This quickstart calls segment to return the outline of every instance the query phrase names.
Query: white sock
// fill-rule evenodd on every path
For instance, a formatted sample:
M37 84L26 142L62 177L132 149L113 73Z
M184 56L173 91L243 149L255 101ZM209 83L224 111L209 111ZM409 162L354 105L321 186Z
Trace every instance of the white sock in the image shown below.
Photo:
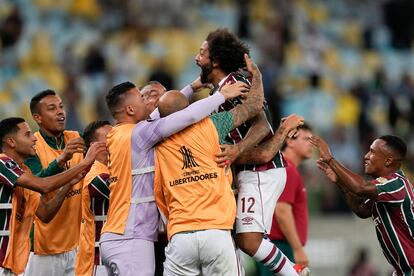
M297 276L298 274L294 269L292 264L282 252L267 239L263 239L257 251L253 257L256 260L262 263L272 272L276 275L287 276Z

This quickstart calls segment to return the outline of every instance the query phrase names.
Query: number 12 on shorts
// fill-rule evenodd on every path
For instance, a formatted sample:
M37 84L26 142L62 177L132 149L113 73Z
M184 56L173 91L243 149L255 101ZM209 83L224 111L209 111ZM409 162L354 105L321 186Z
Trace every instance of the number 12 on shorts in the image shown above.
M246 198L247 197L242 197L241 199L242 209L242 213L254 213L253 207L255 203L255 199L254 197L250 197Z

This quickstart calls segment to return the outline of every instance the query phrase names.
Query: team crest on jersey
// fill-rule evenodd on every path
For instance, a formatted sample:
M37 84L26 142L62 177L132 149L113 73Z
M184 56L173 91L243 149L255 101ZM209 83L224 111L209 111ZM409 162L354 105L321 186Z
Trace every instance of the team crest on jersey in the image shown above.
M185 147L186 146L182 146L179 150L179 151L182 155L183 159L183 165L182 169L185 169L199 166L195 160L191 150L190 149Z
M7 168L11 170L15 169L17 167L17 163L16 162L12 160L8 160L8 162L7 160L5 164L6 168Z

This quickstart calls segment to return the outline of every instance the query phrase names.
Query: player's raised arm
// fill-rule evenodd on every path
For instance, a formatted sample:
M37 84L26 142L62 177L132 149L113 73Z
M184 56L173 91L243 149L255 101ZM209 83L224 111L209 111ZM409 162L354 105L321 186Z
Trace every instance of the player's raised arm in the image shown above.
M91 166L95 159L97 154L102 151L106 149L105 143L94 143L89 150L84 160L82 160L79 164L68 170L56 175L48 177L42 178L37 177L30 173L25 173L17 180L16 184L23 187L42 193L47 193L61 187L69 182L74 178L78 177L80 173L81 174Z

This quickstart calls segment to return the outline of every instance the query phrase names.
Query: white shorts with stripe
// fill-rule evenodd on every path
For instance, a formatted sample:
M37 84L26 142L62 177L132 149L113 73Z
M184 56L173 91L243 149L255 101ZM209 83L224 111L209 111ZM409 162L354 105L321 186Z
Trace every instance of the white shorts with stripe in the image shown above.
M178 233L173 236L165 250L166 259L164 263L164 276L174 276L183 275L190 276L203 275L234 276L241 275L241 267L238 256L236 253L235 246L229 230L220 230L213 229L209 230L204 230Z
M236 228L236 233L258 232L263 233L269 233L271 228L274 211L277 201L284 189L286 182L286 168L276 168L268 170L256 172L252 171L243 171L238 173L237 178L238 190L237 205Z
M31 252L29 259L28 264L25 271L25 276L37 276L41 275L56 276L75 276L75 272L74 272L77 250L73 248L73 250L59 254L51 255L36 255Z

